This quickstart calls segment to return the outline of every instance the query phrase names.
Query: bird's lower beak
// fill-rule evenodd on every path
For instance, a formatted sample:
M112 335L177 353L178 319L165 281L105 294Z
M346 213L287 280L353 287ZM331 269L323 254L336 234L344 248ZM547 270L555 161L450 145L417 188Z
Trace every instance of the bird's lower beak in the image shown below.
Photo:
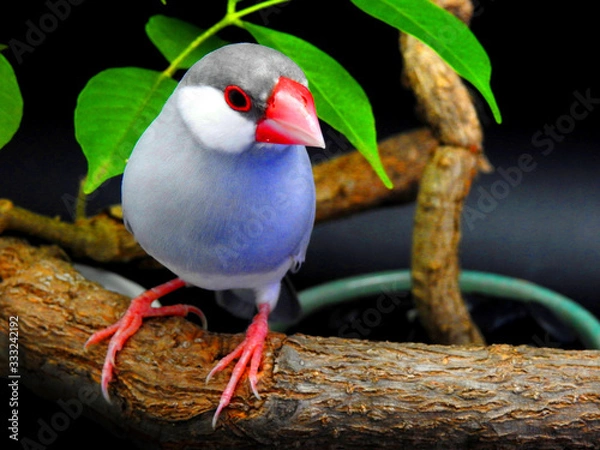
M265 115L258 123L256 130L256 140L260 142L303 145L324 148L325 144L316 113L313 97L308 89L303 85L293 80L282 76L278 81L268 100Z

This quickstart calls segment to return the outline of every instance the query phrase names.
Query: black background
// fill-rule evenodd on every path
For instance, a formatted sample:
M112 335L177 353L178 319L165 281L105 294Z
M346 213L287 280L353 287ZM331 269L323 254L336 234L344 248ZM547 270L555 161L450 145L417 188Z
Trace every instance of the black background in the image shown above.
M463 268L490 271L532 280L574 298L599 316L600 220L600 164L598 132L600 100L593 104L585 119L569 119L577 93L600 99L599 73L597 66L597 16L591 2L565 2L480 0L471 28L489 53L493 68L492 85L504 119L502 126L494 123L487 105L475 94L486 130L485 150L494 167L508 170L517 166L524 153L530 155L535 167L506 192L494 191L503 179L500 173L479 176L466 205L481 212L482 192L498 193L497 203L486 209L482 217L465 221L461 254ZM88 0L72 6L51 32L19 57L9 49L4 52L15 68L26 106L22 126L12 142L0 151L0 196L39 213L71 217L78 184L87 167L74 137L73 112L78 94L90 77L108 67L137 66L163 70L167 64L145 35L143 26L151 15L160 13L178 17L205 28L222 17L225 1L189 2L170 0L165 7L157 0L123 2ZM411 94L400 87L401 60L397 50L397 32L360 12L349 1L333 0L326 2L296 0L263 16L253 15L251 21L298 35L325 50L343 64L363 86L372 101L380 137L419 126ZM299 288L348 275L408 266L413 205L382 209L316 226L304 269L294 278ZM45 1L12 2L0 15L0 43L27 42L28 21L36 25L51 10ZM54 403L41 402L22 389L21 435L35 439L40 419L48 420L58 409ZM111 438L81 417L47 448L67 448L93 436L95 442L111 442ZM91 197L89 213L119 201L119 181L115 178ZM211 329L241 332L245 325L208 305ZM534 137L551 125L565 131L552 140L552 151ZM226 30L221 37L234 41L251 39L242 30ZM541 345L542 338L529 332L524 343ZM302 331L320 331L307 325Z

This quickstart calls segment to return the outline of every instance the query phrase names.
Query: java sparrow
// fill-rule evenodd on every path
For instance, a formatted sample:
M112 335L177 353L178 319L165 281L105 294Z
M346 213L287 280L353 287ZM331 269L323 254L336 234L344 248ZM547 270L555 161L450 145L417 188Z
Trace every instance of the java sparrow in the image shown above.
M221 411L228 405L238 383L247 370L251 389L257 397L258 374L271 313L286 318L298 311L297 300L283 279L288 271L297 269L304 259L313 226L315 210L315 190L310 161L305 146L324 147L324 141L305 75L291 59L272 49L256 44L243 43L225 46L208 54L188 70L156 118L139 139L127 163L122 182L122 205L126 226L145 250L179 277L133 299L124 316L113 325L92 335L85 346L94 344L112 336L102 372L102 392L108 400L108 385L112 378L116 354L141 325L144 317L196 314L205 320L200 309L189 305L152 307L152 301L187 284L217 291L219 303L242 317L257 310L243 342L212 369L206 380L237 358L230 380L222 395L213 419L214 427Z

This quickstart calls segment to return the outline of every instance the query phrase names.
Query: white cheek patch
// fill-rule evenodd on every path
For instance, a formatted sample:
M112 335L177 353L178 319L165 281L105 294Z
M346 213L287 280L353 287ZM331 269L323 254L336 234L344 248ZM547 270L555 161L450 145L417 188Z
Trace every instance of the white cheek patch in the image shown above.
M184 122L201 145L208 149L230 153L239 153L247 149L255 143L256 123L246 118L243 114L233 110L226 104L223 93L217 89L209 86L188 86L178 89L176 101L177 108Z

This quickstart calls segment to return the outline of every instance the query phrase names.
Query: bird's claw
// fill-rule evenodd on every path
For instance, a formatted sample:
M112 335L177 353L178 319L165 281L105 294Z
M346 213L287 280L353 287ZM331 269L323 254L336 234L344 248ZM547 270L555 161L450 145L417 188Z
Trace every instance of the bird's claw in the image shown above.
M150 290L133 299L129 307L121 319L112 325L96 332L85 342L84 349L111 337L102 370L101 383L101 390L104 398L111 404L108 387L113 378L116 354L120 351L128 339L138 331L142 324L143 319L147 317L174 316L185 316L189 313L195 313L201 320L204 328L206 328L206 319L201 310L191 305L176 305L157 307L151 307L153 301L185 285L184 281L180 279L175 279Z
M257 400L261 398L258 392L257 386L258 380L258 371L262 358L264 345L268 331L268 321L269 307L266 303L259 306L259 312L254 318L246 333L244 341L237 346L232 352L220 360L209 373L206 379L206 383L218 372L219 372L229 365L234 359L238 358L233 370L229 381L221 396L218 406L212 420L212 427L216 428L217 421L221 412L230 402L235 390L245 371L248 370L248 378L251 389Z
M116 355L121 349L127 340L136 333L141 326L143 318L163 316L184 316L191 312L199 316L206 329L206 320L202 311L191 305L177 305L158 307L152 307L151 303L156 299L184 285L183 280L177 279L148 291L132 300L131 304L122 318L114 324L93 334L85 344L85 348L98 343L110 337L107 354L103 365L101 385L102 393L107 402L111 403L108 389L109 384L113 379ZM234 367L229 381L222 394L212 421L214 429L221 412L230 402L236 388L247 369L250 387L257 400L261 398L257 390L258 378L258 372L262 359L263 350L268 332L268 317L270 309L268 304L260 304L258 313L254 318L246 333L245 339L228 355L221 359L209 373L206 382L236 359L238 359Z

